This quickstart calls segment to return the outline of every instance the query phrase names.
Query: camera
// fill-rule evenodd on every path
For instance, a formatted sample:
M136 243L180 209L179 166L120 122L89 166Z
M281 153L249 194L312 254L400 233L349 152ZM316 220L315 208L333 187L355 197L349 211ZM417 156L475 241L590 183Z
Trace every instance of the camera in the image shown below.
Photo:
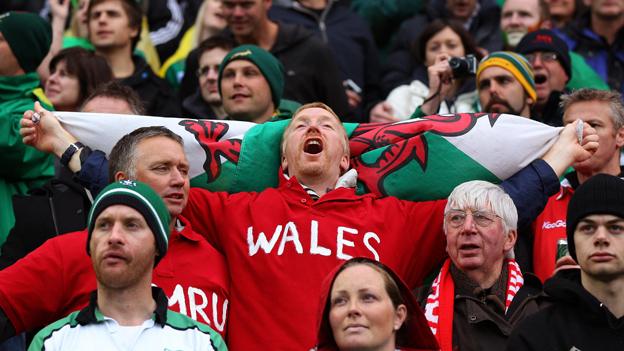
M468 55L464 57L453 57L448 61L454 78L461 78L473 75L475 75L477 70L477 58L473 55Z

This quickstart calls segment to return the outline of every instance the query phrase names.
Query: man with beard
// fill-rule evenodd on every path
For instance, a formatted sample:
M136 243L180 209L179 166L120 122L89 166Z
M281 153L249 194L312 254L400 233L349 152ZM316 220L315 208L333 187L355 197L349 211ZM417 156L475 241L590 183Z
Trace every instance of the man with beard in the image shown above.
M209 327L179 313L168 310L168 301L163 289L152 285L152 274L155 267L167 252L170 231L175 227L167 207L159 195L147 185L137 181L126 180L107 186L95 200L88 217L88 235L85 248L91 260L97 281L97 290L92 293L89 305L83 309L75 312L45 328L36 335L29 350L79 350L96 345L100 349L168 349L227 350L220 335Z
M566 85L572 76L570 55L566 43L551 31L546 29L542 29L527 34L516 47L516 51L526 57L533 69L537 99L531 111L531 118L553 126L562 126L563 112L559 105L562 94L568 92Z
M495 52L483 58L480 63L476 73L477 88L482 111L490 113L507 113L530 118L530 111L537 98L535 87L533 72L527 60L522 56L513 52L502 51Z

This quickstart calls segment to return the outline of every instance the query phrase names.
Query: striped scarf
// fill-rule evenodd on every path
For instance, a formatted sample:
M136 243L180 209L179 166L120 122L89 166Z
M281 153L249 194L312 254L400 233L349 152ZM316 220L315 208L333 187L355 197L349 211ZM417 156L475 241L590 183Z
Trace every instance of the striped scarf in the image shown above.
M429 326L436 337L442 351L452 351L452 332L454 309L454 283L450 271L451 260L447 258L439 274L433 282L430 295L428 296L425 308L425 315L428 321ZM505 314L516 294L522 286L524 281L521 271L517 263L512 259L507 259L508 269L507 289L505 305Z

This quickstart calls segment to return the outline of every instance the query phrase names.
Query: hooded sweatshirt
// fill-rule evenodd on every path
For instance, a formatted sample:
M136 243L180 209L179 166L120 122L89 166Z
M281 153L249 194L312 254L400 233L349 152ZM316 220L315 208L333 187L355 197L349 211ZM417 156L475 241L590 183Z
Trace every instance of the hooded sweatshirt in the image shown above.
M553 304L529 317L520 324L509 339L507 350L564 350L595 351L624 350L624 317L617 318L595 297L582 286L580 278L580 270L570 269L559 272L545 283L544 290L552 300Z

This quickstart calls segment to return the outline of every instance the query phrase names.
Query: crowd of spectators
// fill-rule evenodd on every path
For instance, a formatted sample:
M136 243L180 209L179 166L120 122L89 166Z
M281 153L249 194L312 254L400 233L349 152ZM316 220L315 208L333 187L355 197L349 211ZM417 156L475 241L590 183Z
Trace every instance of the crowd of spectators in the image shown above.
M155 347L248 350L268 347L285 350L420 349L435 350L623 350L624 346L624 165L624 0L61 0L7 1L0 3L0 133L3 168L0 172L0 350L74 349L102 337L101 347L126 349ZM561 129L560 135L544 155L498 185L476 180L460 185L444 200L420 202L355 194L347 132L341 123L392 123L439 114L480 113L512 114ZM83 143L64 128L52 111L140 115L205 120L287 123L281 141L279 186L258 192L230 194L190 188L189 164L182 139L167 128L145 125L120 139L108 154ZM134 241L139 233L157 249L148 252ZM310 243L309 256L298 243L304 232ZM342 254L342 245L351 246L359 259ZM362 234L362 243L345 240L344 234ZM588 325L573 304L581 306L593 322ZM294 242L297 253L284 252L285 242ZM551 320L557 327L546 333Z

